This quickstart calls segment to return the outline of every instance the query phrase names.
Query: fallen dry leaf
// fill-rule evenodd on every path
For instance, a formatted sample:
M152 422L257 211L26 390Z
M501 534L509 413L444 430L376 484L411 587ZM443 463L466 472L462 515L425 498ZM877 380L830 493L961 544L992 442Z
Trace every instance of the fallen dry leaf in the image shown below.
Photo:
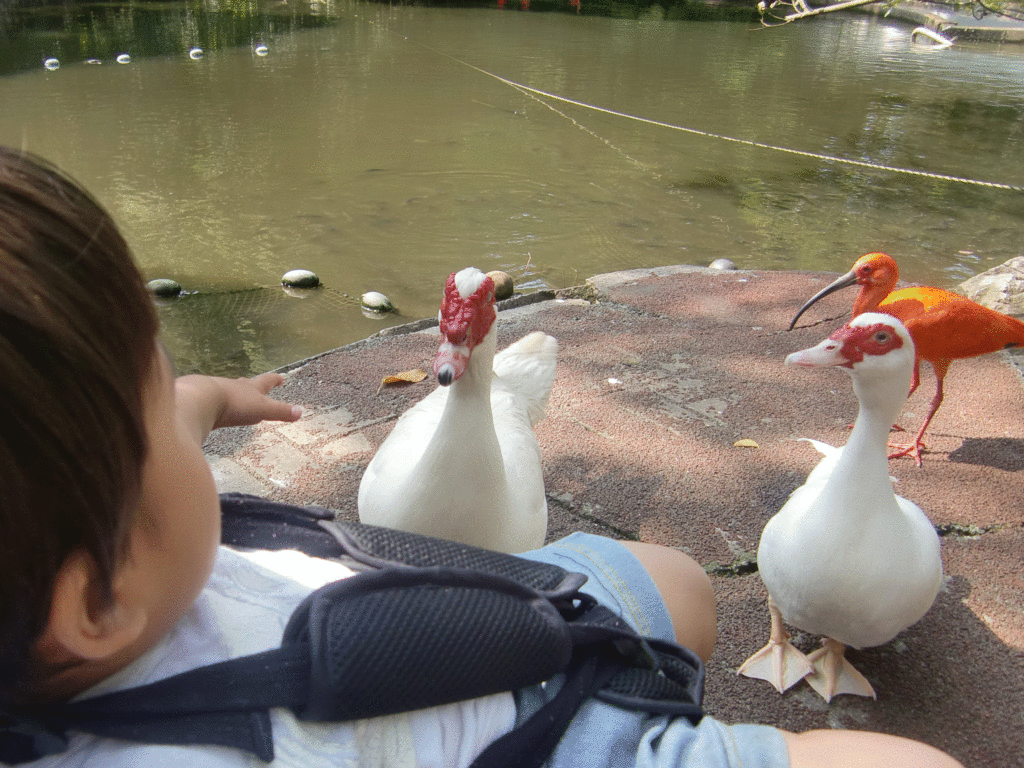
M420 369L413 369L399 373L387 376L383 378L377 391L377 395L385 385L412 383L417 383L427 378L428 374Z
M751 439L744 438L734 442L733 447L739 447L760 448L757 442Z

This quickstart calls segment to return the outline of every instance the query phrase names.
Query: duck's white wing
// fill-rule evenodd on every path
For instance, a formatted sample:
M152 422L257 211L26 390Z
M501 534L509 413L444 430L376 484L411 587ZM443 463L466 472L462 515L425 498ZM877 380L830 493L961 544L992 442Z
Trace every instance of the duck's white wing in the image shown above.
M922 603L926 602L930 606L941 589L943 580L943 570L940 539L934 525L921 508L906 498L896 495L895 500L908 521L912 539L917 544L917 554L912 558L917 567L916 583L921 595Z
M360 483L357 503L361 522L380 525L393 525L390 516L397 500L393 496L400 482L413 472L438 428L450 390L444 387L437 387L434 391L404 412L398 419L393 429L368 464Z
M520 394L504 386L503 379L495 377L492 387L491 407L494 415L494 425L501 453L507 489L510 515L506 525L507 551L517 552L540 547L544 543L547 526L547 508L540 448L530 420L527 405Z
M810 438L797 438L802 441L809 442L823 457L809 474L804 486L819 487L827 480L842 454L843 446L838 447Z
M555 338L541 332L532 332L498 353L495 357L493 366L494 374L502 380L505 387L520 397L531 427L543 418L548 402L556 371L558 344Z

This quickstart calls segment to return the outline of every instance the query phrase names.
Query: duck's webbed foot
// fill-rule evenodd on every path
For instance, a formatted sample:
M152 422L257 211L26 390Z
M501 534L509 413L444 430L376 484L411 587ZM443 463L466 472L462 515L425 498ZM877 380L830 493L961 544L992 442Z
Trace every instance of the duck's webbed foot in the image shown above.
M790 637L783 625L781 614L773 601L769 597L769 609L771 616L771 630L768 644L748 658L737 671L740 675L767 680L781 693L794 685L802 679L813 673L813 666L806 656L790 643Z
M845 645L833 639L825 638L822 642L822 647L812 652L806 658L813 666L813 673L807 677L808 682L826 701L830 701L833 696L844 693L869 697L876 699L877 695L868 680L845 659Z

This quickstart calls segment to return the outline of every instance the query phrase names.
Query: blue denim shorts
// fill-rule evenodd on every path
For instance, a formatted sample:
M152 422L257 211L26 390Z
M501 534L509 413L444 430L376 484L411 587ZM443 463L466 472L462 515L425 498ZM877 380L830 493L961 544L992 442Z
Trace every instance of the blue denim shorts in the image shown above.
M689 766L696 768L789 768L788 750L779 729L757 725L727 725L706 716L696 728L688 720L628 711L592 699L580 709L547 765L551 768L661 768ZM583 590L620 615L642 635L673 641L674 632L668 611L650 576L633 554L617 540L583 533L577 533L521 556L529 559L553 564L589 576ZM536 712L559 687L552 683L517 691L517 724Z

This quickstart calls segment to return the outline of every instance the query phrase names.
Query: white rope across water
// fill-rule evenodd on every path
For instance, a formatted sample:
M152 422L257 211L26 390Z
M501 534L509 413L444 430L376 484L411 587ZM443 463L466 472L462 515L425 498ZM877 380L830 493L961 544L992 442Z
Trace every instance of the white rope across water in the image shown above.
M590 104L534 88L505 78L426 45L417 43L425 48L521 91L551 99L589 110L619 117L650 125L695 135L817 160L845 164L875 170L907 174L932 179L990 188L1022 192L1024 187L1000 182L993 182L913 169L889 166L877 163L846 158L774 145L746 139L742 139L686 127L634 115Z

